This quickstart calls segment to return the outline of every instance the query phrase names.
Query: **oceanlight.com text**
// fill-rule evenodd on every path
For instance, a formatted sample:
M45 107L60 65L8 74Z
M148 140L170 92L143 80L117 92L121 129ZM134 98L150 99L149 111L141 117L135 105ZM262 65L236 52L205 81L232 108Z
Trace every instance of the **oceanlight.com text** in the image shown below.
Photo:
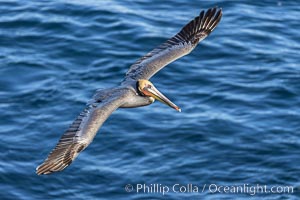
M252 196L259 194L284 194L282 193L290 194L294 193L294 186L271 185L251 184L229 185L213 184L215 183L199 185L195 184L182 184L176 183L172 185L158 184L159 183L152 184L148 184L142 183L144 184L127 184L124 189L128 193L132 192L140 194L159 194L164 195L168 193L205 193L214 194L218 193L233 194L247 194Z

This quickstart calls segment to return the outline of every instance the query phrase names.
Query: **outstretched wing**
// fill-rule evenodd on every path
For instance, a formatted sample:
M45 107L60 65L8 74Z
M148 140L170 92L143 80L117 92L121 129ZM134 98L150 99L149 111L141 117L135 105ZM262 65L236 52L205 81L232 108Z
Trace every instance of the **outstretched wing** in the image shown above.
M149 79L157 72L162 68L168 64L181 57L188 54L196 47L198 43L209 35L213 31L220 21L222 16L222 10L217 8L210 8L206 12L202 11L199 16L198 16L191 21L185 26L184 26L180 32L144 56L131 66L126 75L124 81L131 80L145 79Z
M85 149L92 141L96 134L98 130L104 122L111 114L115 110L126 100L126 95L118 94L109 97L100 102L95 101L87 106L81 113L77 118L71 125L63 135L54 149L50 153L45 161L41 165L37 167L36 172L39 175L44 174L48 174L62 170L71 164L73 160L77 157L79 153Z

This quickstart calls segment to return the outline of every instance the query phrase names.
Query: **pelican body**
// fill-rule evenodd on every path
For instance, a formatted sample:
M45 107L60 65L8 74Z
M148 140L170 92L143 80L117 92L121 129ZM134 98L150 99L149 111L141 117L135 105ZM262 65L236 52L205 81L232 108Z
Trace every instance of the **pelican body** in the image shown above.
M196 47L198 43L209 35L216 27L220 21L222 16L222 10L217 8L211 8L206 11L202 11L199 15L182 28L180 32L138 60L130 67L124 79L118 87L101 90L97 90L94 96L88 103L86 107L64 133L55 147L50 153L44 162L36 168L38 175L51 173L61 171L71 164L76 157L89 145L106 119L118 108L129 108L145 106L152 104L156 99L163 103L180 112L182 110L159 91L149 80L153 75L168 64L181 57L188 54Z

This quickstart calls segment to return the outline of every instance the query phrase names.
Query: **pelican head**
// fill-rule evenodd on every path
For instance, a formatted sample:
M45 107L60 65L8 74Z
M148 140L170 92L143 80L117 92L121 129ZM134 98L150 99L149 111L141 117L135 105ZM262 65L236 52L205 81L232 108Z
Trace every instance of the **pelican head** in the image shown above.
M160 92L158 91L150 81L143 79L141 79L137 81L137 90L138 90L140 95L152 98L153 103L155 99L158 100L163 103L180 112L181 112L181 109L176 105L172 102Z

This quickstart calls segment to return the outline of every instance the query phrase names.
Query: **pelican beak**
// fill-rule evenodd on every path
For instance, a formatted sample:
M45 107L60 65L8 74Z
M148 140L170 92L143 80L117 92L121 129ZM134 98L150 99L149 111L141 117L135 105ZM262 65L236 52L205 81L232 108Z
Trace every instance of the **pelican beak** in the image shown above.
M143 89L146 91L147 95L148 95L165 104L178 111L179 112L181 112L181 109L176 105L172 102L160 92L152 85L152 87L151 88L147 87Z

